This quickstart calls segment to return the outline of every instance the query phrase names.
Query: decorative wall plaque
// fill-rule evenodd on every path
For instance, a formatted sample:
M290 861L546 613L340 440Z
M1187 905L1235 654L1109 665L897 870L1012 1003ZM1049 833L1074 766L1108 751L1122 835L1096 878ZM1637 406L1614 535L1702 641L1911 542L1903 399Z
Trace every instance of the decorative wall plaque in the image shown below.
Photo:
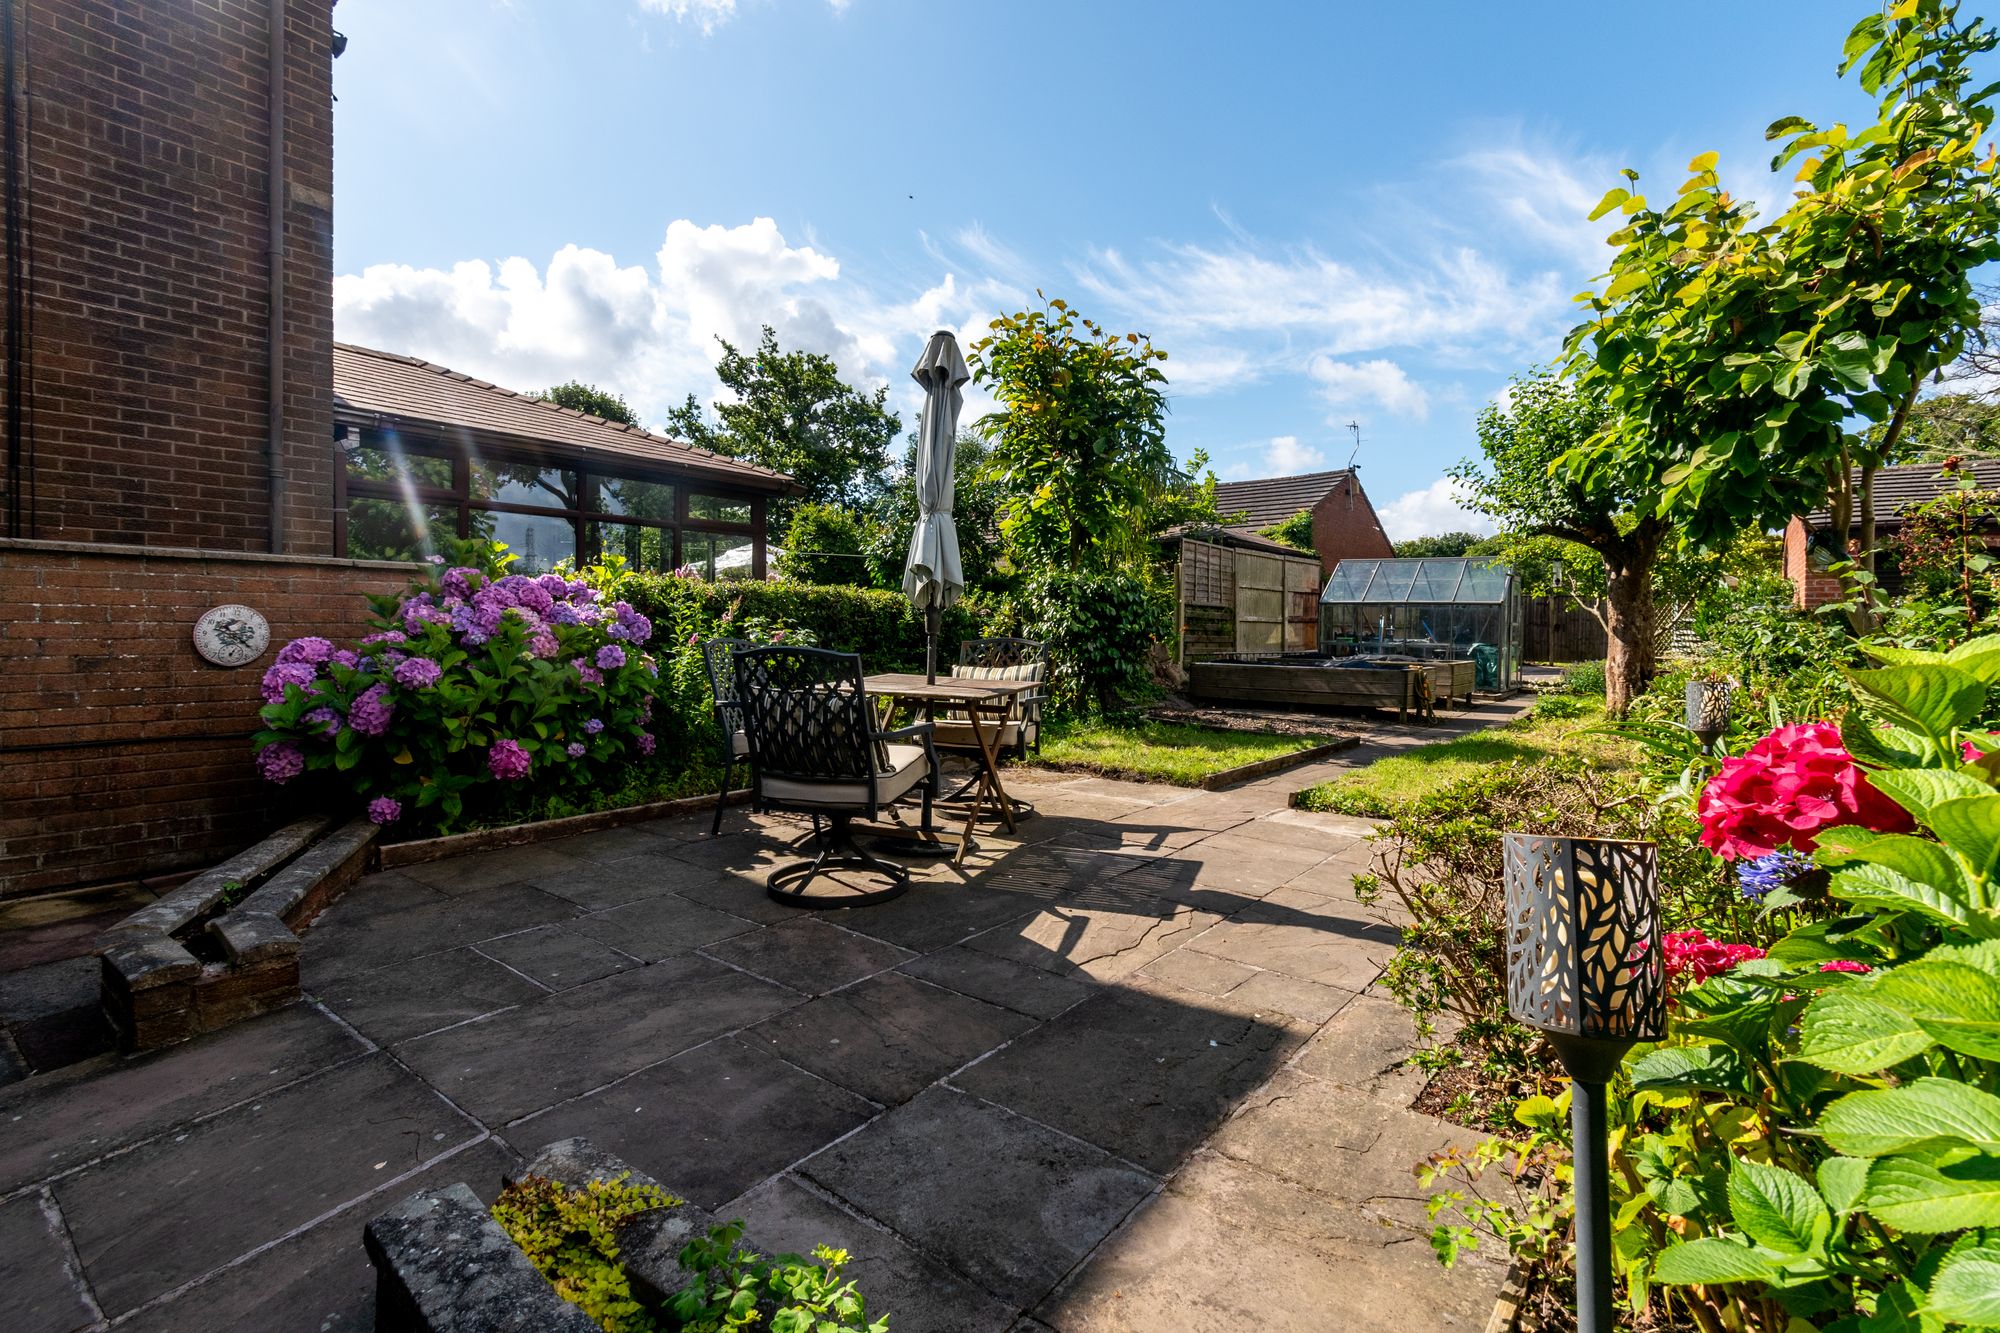
M201 616L194 627L192 638L195 649L208 662L224 667L238 667L252 662L264 653L269 644L270 632L266 618L256 610L237 604L225 604L210 609Z

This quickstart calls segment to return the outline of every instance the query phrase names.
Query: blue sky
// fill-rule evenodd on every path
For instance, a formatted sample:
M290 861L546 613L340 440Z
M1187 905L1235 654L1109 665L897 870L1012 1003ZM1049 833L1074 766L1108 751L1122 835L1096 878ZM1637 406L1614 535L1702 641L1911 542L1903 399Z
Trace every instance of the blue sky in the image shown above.
M341 338L429 358L525 390L576 376L620 391L650 419L690 392L711 398L714 337L745 341L770 322L784 343L831 353L851 381L883 384L913 422L909 367L933 326L970 335L1042 288L1116 328L1145 330L1170 354L1172 444L1181 456L1205 448L1223 477L1265 476L1345 464L1358 420L1362 478L1395 537L1464 525L1440 474L1473 449L1472 420L1514 371L1553 354L1605 249L1584 215L1627 164L1670 192L1691 156L1714 147L1739 194L1778 201L1761 127L1784 114L1849 120L1868 114L1857 90L1834 79L1840 42L1863 6L1798 0L1378 4L841 0L343 0L334 15L351 44L336 66L336 328Z

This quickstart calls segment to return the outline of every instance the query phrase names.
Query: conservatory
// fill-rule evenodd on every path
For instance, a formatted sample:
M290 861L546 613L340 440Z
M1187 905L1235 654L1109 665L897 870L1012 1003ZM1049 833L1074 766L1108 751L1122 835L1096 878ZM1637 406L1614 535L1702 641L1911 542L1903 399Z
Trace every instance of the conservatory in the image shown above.
M1375 659L1472 660L1479 690L1511 691L1520 685L1524 608L1516 579L1506 566L1478 558L1446 559L1347 559L1337 564L1320 598L1320 651L1328 657L1366 657Z

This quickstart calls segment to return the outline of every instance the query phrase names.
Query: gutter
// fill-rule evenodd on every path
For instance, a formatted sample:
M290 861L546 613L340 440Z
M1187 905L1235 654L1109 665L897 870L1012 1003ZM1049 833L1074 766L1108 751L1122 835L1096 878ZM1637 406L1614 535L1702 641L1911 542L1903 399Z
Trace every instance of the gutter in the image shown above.
M284 286L286 273L285 217L286 111L286 23L288 0L269 0L268 139L268 313L267 434L265 450L269 490L269 550L278 555L285 551L284 520L286 473L284 457L286 370L286 340Z

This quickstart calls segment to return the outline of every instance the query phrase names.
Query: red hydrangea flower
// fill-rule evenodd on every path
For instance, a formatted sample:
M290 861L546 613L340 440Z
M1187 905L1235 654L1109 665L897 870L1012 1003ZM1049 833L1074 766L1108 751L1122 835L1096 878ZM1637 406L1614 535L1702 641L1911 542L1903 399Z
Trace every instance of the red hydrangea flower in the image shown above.
M1866 974L1874 970L1868 965L1855 960L1837 959L1823 962L1818 970L1823 973L1839 972L1843 973Z
M1825 721L1777 728L1740 756L1727 759L1702 792L1698 805L1702 844L1724 858L1757 858L1786 846L1810 852L1821 829L1837 826L1859 826L1882 832L1910 831L1915 826L1908 813L1872 786L1843 745L1837 728Z
M1668 977L1689 977L1697 984L1731 969L1739 962L1764 957L1764 950L1752 945L1711 940L1699 928L1665 934L1663 941L1663 961Z

